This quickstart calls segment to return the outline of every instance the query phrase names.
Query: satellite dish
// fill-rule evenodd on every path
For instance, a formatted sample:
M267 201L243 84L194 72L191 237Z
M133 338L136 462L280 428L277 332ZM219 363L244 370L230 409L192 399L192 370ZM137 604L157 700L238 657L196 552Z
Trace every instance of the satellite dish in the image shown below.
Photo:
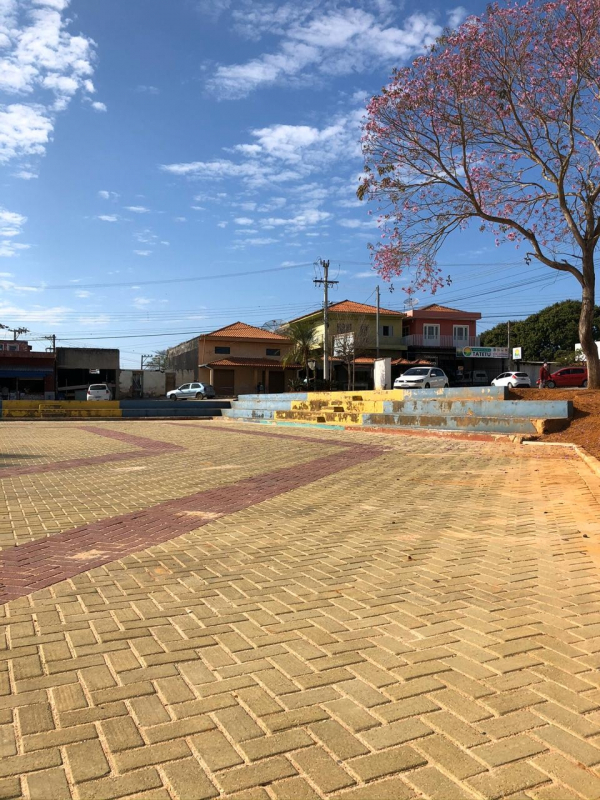
M284 325L285 325L286 321L282 319L273 319L266 322L261 326L263 330L272 332L276 331Z
M408 297L404 302L404 304L405 308L410 309L417 307L420 301L419 298L413 297Z

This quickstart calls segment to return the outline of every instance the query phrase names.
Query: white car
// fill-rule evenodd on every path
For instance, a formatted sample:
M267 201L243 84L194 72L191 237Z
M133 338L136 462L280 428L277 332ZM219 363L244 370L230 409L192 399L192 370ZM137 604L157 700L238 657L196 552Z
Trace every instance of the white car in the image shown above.
M447 388L449 385L449 381L444 371L436 367L412 367L394 381L394 389L427 388Z
M512 388L531 388L531 380L528 374L524 372L509 371L501 374L491 381L492 386L496 386Z
M89 386L87 393L87 401L103 401L112 399L110 390L107 384L94 384Z

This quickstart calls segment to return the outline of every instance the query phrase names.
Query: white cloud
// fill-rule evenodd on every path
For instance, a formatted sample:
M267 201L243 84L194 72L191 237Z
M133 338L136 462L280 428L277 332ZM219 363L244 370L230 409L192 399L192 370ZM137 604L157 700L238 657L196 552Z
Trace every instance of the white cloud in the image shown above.
M98 191L98 196L103 199L115 201L119 199L120 195L116 192L105 190Z
M373 270L371 271L365 271L357 273L353 276L356 278L363 279L371 278L375 278L377 277L377 273Z
M179 217L173 217L174 221L183 223L186 222L187 222L187 218L182 216L177 216Z
M452 28L456 28L465 20L467 16L467 12L465 8L461 6L458 6L454 8L447 11L448 22L448 26Z
M117 215L99 215L95 218L102 221L111 223L115 223L119 221L119 216Z
M374 220L361 220L349 218L350 219L338 219L337 221L340 226L350 229L375 228L377 227L377 222Z
M133 251L136 255L145 257L151 255L153 251L149 250L143 250L137 249Z
M46 308L36 305L26 309L9 303L0 302L0 318L9 319L15 323L25 323L28 325L34 323L39 323L51 325L59 325L63 322L65 315L72 310L64 306L57 306Z
M227 221L221 221L217 223L217 225L218 227L223 228L227 227L228 223Z
M127 210L131 212L141 214L150 213L150 209L147 208L143 206L127 206L126 209Z
M344 116L338 116L323 128L305 125L285 125L277 124L250 131L254 141L251 151L239 145L232 149L240 156L240 160L222 159L166 164L160 166L162 170L171 174L192 179L218 180L235 179L254 189L303 180L315 172L322 173L323 167L336 161L347 162L354 158L360 160L360 125L362 113L357 108ZM273 208L285 205L285 198L275 198ZM328 190L321 188L326 194Z
M258 237L256 238L248 238L241 241L234 245L232 249L243 249L243 247L247 245L252 246L260 246L272 244L277 242L280 240L273 238L264 238Z
M137 92L147 94L156 95L160 93L160 91L157 87L150 85L139 85L135 88Z
M24 169L13 174L14 177L24 180L30 180L38 178L38 174Z
M19 252L24 250L29 249L30 245L14 241L15 238L21 235L23 227L27 221L27 217L16 212L9 211L9 210L0 206L0 257L8 258L17 256ZM13 283L10 288L16 288Z
M87 298L91 296L92 294L90 291L86 290L79 290L75 292L75 296L79 298Z
M38 104L27 105L19 103L8 105L0 105L0 164L16 158L29 156L42 155L53 131L53 121L44 107Z
M158 240L157 236L151 229L147 228L145 229L135 232L134 236L137 241L143 244L150 245L155 245Z
M100 112L107 112L107 107L105 103L96 101L91 103L91 106L95 111Z
M254 224L254 222L251 218L243 217L238 217L234 220L237 225L244 226L249 226Z
M0 207L0 236L16 236L21 233L21 229L27 220L27 217L15 212L11 212L4 208Z
M87 325L95 327L100 326L106 325L111 322L110 316L106 314L98 314L93 316L81 316L78 320L81 325Z
M153 302L150 298L140 296L134 298L133 303L136 308L144 308Z
M275 218L271 217L261 220L260 224L263 228L286 227L297 229L303 229L326 221L330 219L332 215L328 212L310 209L290 218Z
M72 34L68 29L71 21L64 15L70 0L0 0L0 90L5 94L29 99L0 106L0 162L23 156L42 155L53 131L56 115L67 107L70 101L77 92L87 95L95 91L91 79L95 57L95 43L83 34Z
M442 33L442 27L433 15L417 12L394 24L391 5L387 2L363 3L364 8L331 2L296 4L291 2L275 4L254 1L250 10L246 4L243 12L236 17L237 30L252 38L259 38L263 32L280 37L279 47L241 64L219 65L207 84L218 97L234 99L244 97L261 86L283 83L295 85L322 79L327 76L368 72L407 60L419 53ZM449 12L450 21L459 18L455 12Z

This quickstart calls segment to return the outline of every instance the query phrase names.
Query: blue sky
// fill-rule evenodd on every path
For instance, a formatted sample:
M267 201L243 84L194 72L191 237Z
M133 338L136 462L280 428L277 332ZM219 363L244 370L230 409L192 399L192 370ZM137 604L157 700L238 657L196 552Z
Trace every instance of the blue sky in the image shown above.
M379 236L365 204L357 202L355 192L361 170L360 123L366 100L386 83L392 68L413 58L447 26L484 9L484 2L436 4L365 0L281 0L0 0L0 323L30 328L30 338L56 333L60 344L121 347L123 367L136 366L141 355L237 320L259 325L270 319L289 319L318 306L321 297L312 283L315 259L330 258L332 276L340 281L331 298L372 302L377 279L370 269L367 244ZM454 282L436 294L436 301L484 313L482 330L508 317L521 317L559 299L579 296L576 282L535 264L525 265L522 253L510 246L495 247L493 237L470 231L453 236L438 259ZM391 293L382 283L382 306L404 309L402 278ZM432 299L420 292L420 304Z

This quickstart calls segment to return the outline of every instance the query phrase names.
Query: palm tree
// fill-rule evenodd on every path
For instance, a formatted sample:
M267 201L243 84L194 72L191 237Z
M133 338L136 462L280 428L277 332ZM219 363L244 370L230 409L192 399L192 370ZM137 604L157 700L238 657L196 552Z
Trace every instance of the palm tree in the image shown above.
M315 339L316 325L314 321L304 320L291 323L285 328L284 335L288 337L292 343L292 347L288 353L284 356L283 363L286 365L302 363L308 380L309 374L308 360L313 356L316 344Z

